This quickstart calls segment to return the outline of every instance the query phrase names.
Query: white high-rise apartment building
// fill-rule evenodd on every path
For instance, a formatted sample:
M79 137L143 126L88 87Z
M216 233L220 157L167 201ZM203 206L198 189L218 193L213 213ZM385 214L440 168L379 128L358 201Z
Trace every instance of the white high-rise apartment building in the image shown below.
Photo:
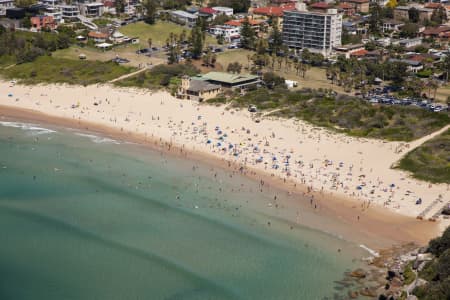
M333 51L333 47L341 46L342 22L342 15L338 13L336 9L329 9L325 12L307 11L305 3L298 2L295 10L284 12L283 27L283 40L284 44L293 49L307 49L313 52L322 54L326 57L330 56Z

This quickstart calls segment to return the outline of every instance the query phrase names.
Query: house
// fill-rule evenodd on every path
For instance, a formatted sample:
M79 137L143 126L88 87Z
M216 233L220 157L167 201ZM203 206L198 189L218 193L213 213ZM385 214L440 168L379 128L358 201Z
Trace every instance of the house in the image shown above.
M416 8L419 12L419 17L420 21L422 21L429 20L433 12L433 9L427 8L417 5L411 5L407 6L397 6L394 10L394 19L399 20L409 20L409 10L412 8Z
M255 75L245 74L234 74L222 72L211 72L194 78L204 80L212 84L220 85L221 87L234 89L236 88L245 89L257 85L260 81L259 77Z
M393 19L384 19L382 22L382 30L383 32L398 31L406 24L402 21L397 20Z
M220 15L233 16L234 12L233 8L218 6L214 7L212 7L217 13L218 14Z
M176 11L170 11L169 14L173 22L180 22L184 24L189 25L191 26L195 24L198 18L198 16L184 11L178 10L174 10Z
M56 29L57 25L55 21L52 16L39 15L39 16L32 17L30 18L31 26L32 30L39 31L40 31L45 28L45 29L49 29L52 30Z
M270 5L273 6L283 6L292 4L297 2L297 0L270 0Z
M88 3L80 5L80 12L83 16L91 18L100 17L103 15L105 6L104 5L103 3Z
M414 73L416 73L424 68L423 67L422 62L413 60L407 59L389 59L389 62L401 62L406 64L407 66L407 71Z
M291 3L289 4L278 6L268 6L256 8L250 11L251 14L256 15L257 15L269 18L272 17L282 17L285 11L287 11L295 9L295 3Z
M14 0L0 0L0 16L5 16L6 14L6 10L10 8L14 8L15 7L14 2Z
M266 27L268 26L267 22L263 21L264 20L245 19L241 19L237 20L232 20L225 22L225 26L237 27L241 28L244 22L247 21L254 31L257 33L259 32L261 26Z
M447 40L449 36L450 31L450 27L448 26L440 26L436 27L430 27L421 32L421 35L425 38L430 38L442 40Z
M52 16L56 24L61 24L63 21L62 14L61 10L56 7L47 7L44 12L45 17L46 16Z
M7 8L6 11L6 17L10 19L23 19L25 16L26 12L24 8L19 8L14 7L10 8Z
M110 36L106 33L101 32L97 31L90 31L88 34L89 39L93 40L96 43L105 43L106 41L109 37Z
M347 3L351 5L355 10L356 12L361 13L368 13L369 11L369 0L343 0L342 3Z
M185 76L183 76L181 81L181 85L177 92L177 97L183 99L191 100L204 101L214 98L221 92L221 86L216 84L211 83L201 78Z
M347 59L351 57L352 54L361 50L363 50L365 49L363 44L350 44L346 45L338 46L334 47L334 50L337 55L342 55L346 57Z
M326 2L318 2L311 4L309 7L311 10L320 11L326 12L329 8L333 8Z
M352 16L354 15L356 11L354 7L348 3L339 3L338 7L338 11L342 13L346 16Z
M79 10L78 6L74 5L62 5L58 7L61 9L62 17L64 20L73 21L77 19L79 14Z
M422 38L420 37L416 38L406 39L402 39L396 42L391 43L394 44L398 44L406 48L410 48L415 47L422 44Z
M234 39L240 38L241 26L237 27L236 26L224 25L216 25L218 26L213 26L209 28L209 32L214 35L217 36L223 36L223 37L226 41L230 41Z
M201 17L205 18L209 20L213 20L217 16L218 12L212 8L210 7L201 7L197 13L198 16Z

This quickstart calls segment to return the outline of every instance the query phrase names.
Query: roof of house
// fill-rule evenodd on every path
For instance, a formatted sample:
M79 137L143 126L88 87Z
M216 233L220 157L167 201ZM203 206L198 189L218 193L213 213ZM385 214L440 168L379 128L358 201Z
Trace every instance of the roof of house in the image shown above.
M406 23L403 22L398 20L392 19L383 19L383 24L399 25L402 25Z
M400 62L405 63L411 66L420 66L421 64L421 62L408 59L392 59L394 58L388 60L391 62Z
M199 9L199 13L209 14L212 15L217 13L218 12L214 9L210 7L203 7Z
M243 23L247 20L250 25L258 25L264 22L262 20L244 19L240 19L238 20L233 20L227 21L227 22L223 24L225 25L238 27L242 26L242 22Z
M353 6L349 4L344 2L345 3L340 3L338 6L338 8L346 10L349 9L353 9Z
M345 2L357 3L361 4L362 3L369 3L369 0L348 0Z
M198 17L195 15L187 12L185 11L177 10L175 11L169 12L173 15L181 17L196 19Z
M352 56L357 56L359 57L364 56L370 51L364 50L366 49L363 49L355 51L350 54Z
M205 80L209 80L217 82L220 82L228 84L237 84L242 83L247 81L258 80L258 76L254 75L246 74L234 74L222 72L209 72L209 73L202 75L201 78Z
M92 38L104 39L108 38L108 34L96 31L92 31L88 33L88 36Z
M440 3L428 3L423 6L426 8L436 9L442 6L442 4Z
M328 3L324 2L315 2L317 3L313 3L310 7L316 9L327 9L331 7Z
M438 26L440 27L436 27L426 28L422 33L425 35L437 35L444 32L450 31L450 27L448 26Z
M221 86L220 85L212 84L208 82L203 80L199 80L194 78L190 81L188 91L199 92L209 91L214 90L220 89Z
M285 11L291 10L295 9L295 4L293 3L291 4L287 4L282 6L276 7L278 6L270 6L255 8L253 11L254 15L255 14L270 16L274 16L281 17Z

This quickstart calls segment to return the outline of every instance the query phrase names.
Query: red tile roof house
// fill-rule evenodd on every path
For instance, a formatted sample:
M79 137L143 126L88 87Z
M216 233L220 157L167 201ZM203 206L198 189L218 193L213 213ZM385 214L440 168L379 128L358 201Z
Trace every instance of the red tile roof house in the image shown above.
M88 33L88 37L93 40L97 43L102 43L106 41L109 37L109 35L108 34L96 31L92 31Z
M450 27L448 26L438 26L440 27L435 27L427 28L422 32L421 33L422 36L426 38L433 38L441 40L447 40L449 36L450 31Z
M317 2L310 5L310 9L318 11L325 11L330 8L332 8L328 3L324 2Z
M344 15L349 16L351 16L355 14L356 10L353 6L347 3L341 3L338 5L338 9L339 11L344 13Z
M52 30L56 29L57 25L53 17L54 16L36 16L30 18L31 26L31 28L37 30L35 31L40 31L44 28L46 28Z
M259 15L269 17L281 17L283 16L283 12L289 10L294 10L295 8L295 4L289 4L278 7L276 6L269 6L257 8L253 9L252 13L255 15Z
M213 19L217 16L218 13L219 12L210 7L203 7L199 9L198 14L200 17L204 17L208 18Z

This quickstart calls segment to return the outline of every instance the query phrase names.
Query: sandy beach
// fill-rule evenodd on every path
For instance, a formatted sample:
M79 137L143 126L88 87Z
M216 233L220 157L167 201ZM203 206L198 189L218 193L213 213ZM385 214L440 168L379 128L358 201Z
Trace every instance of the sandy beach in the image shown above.
M311 199L311 206L322 214L341 219L347 226L337 229L340 233L356 231L368 238L382 236L387 240L377 246L387 245L388 241L424 243L450 224L449 220L428 221L450 198L450 184L430 184L411 178L407 173L391 168L404 154L418 146L441 131L410 143L384 141L350 137L313 126L303 121L278 119L267 117L262 118L260 123L256 123L248 111L199 104L195 102L177 99L165 92L152 92L136 89L122 89L107 85L91 86L48 85L24 86L0 80L0 115L39 122L44 122L100 132L120 138L162 147L171 152L230 168L282 188L292 194L298 193ZM294 196L283 205L296 205ZM423 221L415 219L419 214L423 215ZM288 218L295 219L294 209ZM420 197L422 204L415 204Z

